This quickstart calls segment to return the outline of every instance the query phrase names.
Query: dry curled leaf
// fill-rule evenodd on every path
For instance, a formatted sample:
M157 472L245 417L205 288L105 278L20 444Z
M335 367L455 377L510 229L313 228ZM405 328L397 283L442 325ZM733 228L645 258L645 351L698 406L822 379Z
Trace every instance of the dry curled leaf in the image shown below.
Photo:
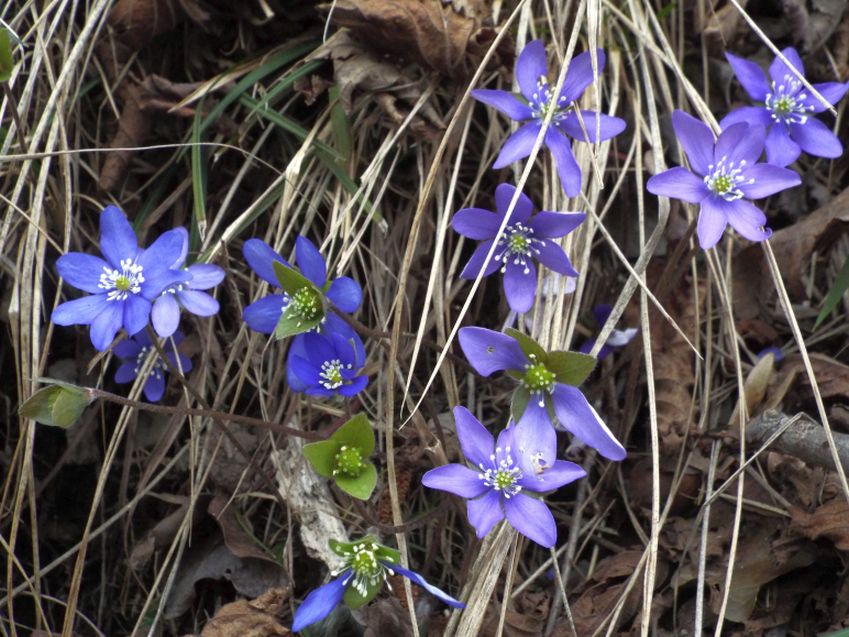
M201 633L201 637L273 637L291 635L290 630L281 624L279 617L284 608L284 602L289 598L289 588L272 588L267 591L252 601L241 600L222 606L204 627Z
M830 501L818 507L812 514L794 507L790 509L792 520L791 528L797 531L806 537L815 540L823 537L831 540L838 549L844 551L849 551L849 505L843 497Z

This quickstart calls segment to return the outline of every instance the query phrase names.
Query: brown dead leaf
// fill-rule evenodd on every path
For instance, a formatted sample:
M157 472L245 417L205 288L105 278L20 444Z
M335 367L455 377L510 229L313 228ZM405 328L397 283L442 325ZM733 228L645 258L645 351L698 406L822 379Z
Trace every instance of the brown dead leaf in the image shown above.
M819 390L824 398L844 397L849 395L849 366L842 364L827 356L811 352L809 356ZM803 359L800 355L793 355L785 358L780 373L775 375L768 389L763 409L774 409L782 405L787 395L798 379L804 384L805 392L809 395L810 389Z
M755 413L755 409L763 400L771 381L775 374L775 354L770 352L758 360L756 364L749 372L744 382L744 392L748 416L752 417ZM738 421L739 417L740 403L739 398L729 421L729 427L734 427Z
M289 598L289 588L272 588L267 591L252 601L241 600L222 606L204 627L201 633L201 637L274 637L290 635L290 630L281 624L279 617L284 608L284 602Z
M729 3L720 8L706 7L706 24L700 25L705 42L709 50L714 53L722 50L726 47L728 42L734 40L734 36L742 22L742 16L733 4ZM739 0L739 4L745 8L748 0ZM709 4L718 5L717 1Z
M814 540L821 538L826 538L832 541L839 550L849 551L849 505L843 497L830 501L818 507L812 514L794 507L790 509L792 520L791 528L808 538Z
M248 532L244 530L237 517L235 508L226 496L217 494L209 504L207 511L219 524L227 548L236 556L240 558L253 558L268 561L276 565L276 561L265 552L261 548Z

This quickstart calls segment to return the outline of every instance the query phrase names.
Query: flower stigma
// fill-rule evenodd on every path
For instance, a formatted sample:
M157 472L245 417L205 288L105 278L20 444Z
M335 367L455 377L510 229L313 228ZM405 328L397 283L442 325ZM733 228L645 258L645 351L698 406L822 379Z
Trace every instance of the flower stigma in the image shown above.
M351 364L345 365L337 358L332 360L323 362L319 373L320 383L325 389L332 390L344 385L345 380L342 374L342 369L353 369Z
M494 260L502 262L501 273L505 272L508 263L512 258L513 264L522 266L524 274L528 274L530 270L527 262L528 258L540 253L538 246L544 246L544 241L533 237L534 229L519 222L506 228L498 241L498 246L501 250L494 255Z
M366 464L363 460L362 454L360 450L354 447L350 447L342 444L335 456L335 466L332 472L333 476L339 475L350 478L356 478L360 476Z
M727 201L732 201L742 198L745 194L740 190L739 185L749 185L754 183L754 179L746 179L743 174L747 161L731 162L726 163L728 157L724 156L717 163L708 165L709 174L704 177L704 183L712 193Z
M508 499L520 492L522 487L516 484L524 475L519 467L514 465L510 446L503 450L499 447L495 449L495 454L490 455L490 460L494 466L487 468L481 463L479 467L481 471L478 476L484 483L488 487L495 491L499 491Z
M808 112L813 112L814 106L805 104L807 97L806 92L800 92L802 85L800 81L790 75L785 75L782 83L776 87L776 82L772 82L772 92L767 94L765 98L765 106L774 121L784 124L805 124L808 118Z

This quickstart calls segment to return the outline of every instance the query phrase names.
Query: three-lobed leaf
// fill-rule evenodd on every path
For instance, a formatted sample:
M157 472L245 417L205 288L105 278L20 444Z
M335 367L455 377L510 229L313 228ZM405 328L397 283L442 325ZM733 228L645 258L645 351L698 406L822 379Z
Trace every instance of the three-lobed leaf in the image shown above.
M290 267L276 260L272 264L275 275L282 289L291 296L305 287L310 288L318 292L315 286L305 277L301 273Z
M598 360L591 356L576 352L564 351L553 351L548 354L548 358L546 362L546 367L555 374L557 382L573 386L577 386L583 383L593 370Z
M66 428L72 426L79 418L90 403L94 401L95 397L92 393L85 389L74 385L58 381L46 381L52 384L38 390L18 408L18 412L20 416L34 420L41 424Z
M353 497L363 501L368 500L375 488L377 481L377 471L374 465L370 461L364 465L361 474L354 478L340 474L335 477L335 482L339 488Z
M307 444L303 446L303 453L306 458L315 471L320 475L328 478L333 477L333 472L339 447L339 443L331 439Z
M529 336L513 328L507 328L505 331L506 334L518 341L520 347L525 355L529 358L535 357L539 362L544 362L546 357L546 351L542 346Z
M375 446L375 435L371 424L365 415L361 412L355 415L345 423L335 432L331 435L331 439L336 441L341 444L358 449L362 454L364 458L369 456L374 452Z
M274 337L279 340L295 335L307 332L314 328L321 323L323 315L311 320L306 320L290 306L281 315L275 328Z

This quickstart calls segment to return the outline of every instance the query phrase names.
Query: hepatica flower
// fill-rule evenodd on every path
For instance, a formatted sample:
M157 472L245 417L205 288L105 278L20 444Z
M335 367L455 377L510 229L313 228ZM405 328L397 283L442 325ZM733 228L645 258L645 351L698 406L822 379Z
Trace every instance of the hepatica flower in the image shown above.
M360 608L375 597L388 577L397 573L409 579L429 592L445 603L456 608L464 608L465 605L429 583L420 574L399 566L400 554L395 550L380 544L371 535L350 543L330 541L330 548L343 559L343 566L332 573L335 579L309 593L295 613L292 631L298 632L326 617L337 606L343 602L352 609Z
M724 129L715 142L710 128L699 120L677 109L672 116L673 125L679 142L687 155L692 171L682 167L675 167L651 177L647 183L648 191L657 195L680 199L700 206L697 230L700 246L706 250L717 244L729 222L741 236L754 241L763 241L771 235L771 230L764 228L767 216L748 199L760 199L801 183L799 175L794 171L767 163L757 163L762 152L766 133L763 126L738 123Z
M146 332L141 332L135 336L120 342L113 349L114 353L122 362L115 375L115 382L122 384L134 381L141 372L149 353L155 349L151 340ZM149 402L158 402L164 394L168 369L166 362L157 354L157 358L143 386L143 393ZM183 341L184 335L178 331L170 339L163 341L162 350L169 362L176 368L181 370L184 374L189 372L192 368L191 360L187 356L180 354L174 347Z
M130 336L138 333L148 324L153 300L166 288L188 280L189 274L169 268L181 250L183 228L164 232L148 249L140 249L135 234L124 213L115 206L107 206L100 215L100 248L105 259L83 253L71 252L57 259L57 270L67 283L90 295L63 303L54 309L51 320L58 325L90 325L90 338L95 348L101 352L108 347L122 326Z
M216 314L219 310L219 302L204 291L216 286L223 280L225 273L221 267L211 264L198 263L183 267L188 251L188 233L181 227L183 240L180 253L171 265L172 269L185 271L190 277L187 281L173 284L164 289L154 302L151 314L151 321L158 335L165 338L175 333L179 324L181 308L198 316L207 317Z
M638 332L637 328L627 328L623 330L614 329L604 344L599 350L597 356L598 360L602 360L608 356L614 349L623 347L630 343ZM593 308L593 313L596 324L600 328L605 324L612 310L612 306L608 304L600 304ZM589 354L595 344L596 339L589 339L583 343L579 349L580 353Z
M584 443L594 448L605 457L612 460L622 460L626 455L626 451L613 435L576 385L582 383L593 369L596 359L579 353L562 351L547 352L537 343L527 336L509 328L503 333L478 327L464 327L459 332L458 339L466 357L478 373L486 377L497 371L505 371L520 384L513 396L512 411L519 427L528 427L533 433L530 438L542 440L553 425L569 432Z
M584 213L550 212L543 211L532 216L533 204L527 196L521 194L502 234L497 233L508 211L509 204L516 190L511 184L501 184L496 188L495 199L497 212L476 208L468 208L457 211L452 220L452 227L463 236L481 241L461 274L462 278L474 280L480 271L493 244L497 243L493 256L484 269L483 276L487 276L500 269L504 276L503 285L510 309L517 312L528 312L533 306L537 284L535 259L555 272L574 277L578 275L561 246L554 240L571 232L585 220Z
M483 538L497 523L505 518L518 532L544 547L549 548L555 546L557 535L556 523L549 509L541 499L527 494L551 491L585 476L585 471L574 463L555 459L556 439L551 428L544 442L530 440L527 447L523 442L525 434L533 436L533 431L514 426L506 428L499 434L497 442L481 423L465 407L454 407L454 413L458 436L465 458L473 467L455 463L432 469L423 476L422 483L427 487L443 490L468 499L467 510L470 523L475 527L478 538Z
M551 122L543 143L552 153L564 190L569 197L577 197L581 187L581 173L571 149L571 138L588 142L604 141L624 131L625 122L618 118L582 109L580 121L574 105L594 79L590 52L584 52L574 57L570 63L559 95L554 95L554 88L549 82L545 46L537 39L527 44L517 59L515 74L523 100L508 91L480 89L472 91L472 95L478 100L497 109L512 119L524 124L506 140L493 166L496 170L530 155L547 113L553 111ZM605 63L604 50L597 49L598 72L602 73Z
M358 336L348 339L338 333L332 332L326 335L312 332L298 336L300 347L293 347L290 355L287 360L287 376L293 389L310 395L325 396L339 395L344 396L353 396L364 389L368 381L367 376L359 374L365 359L364 348Z
M372 426L364 414L358 413L335 431L327 440L306 444L303 449L304 455L319 475L333 479L338 487L350 495L361 500L367 500L375 488L377 479L377 470L369 458L375 450L375 438Z
M720 123L722 129L741 122L762 125L768 130L765 142L767 161L778 166L786 166L794 162L802 151L817 157L838 158L843 152L842 144L832 131L815 116L828 108L805 89L794 73L780 58L776 57L769 68L769 77L754 63L726 52L726 57L742 86L757 105L737 109L725 116ZM829 82L812 85L833 106L843 97L849 88L849 83ZM785 58L804 76L804 67L800 57L794 48L790 47L781 51Z

